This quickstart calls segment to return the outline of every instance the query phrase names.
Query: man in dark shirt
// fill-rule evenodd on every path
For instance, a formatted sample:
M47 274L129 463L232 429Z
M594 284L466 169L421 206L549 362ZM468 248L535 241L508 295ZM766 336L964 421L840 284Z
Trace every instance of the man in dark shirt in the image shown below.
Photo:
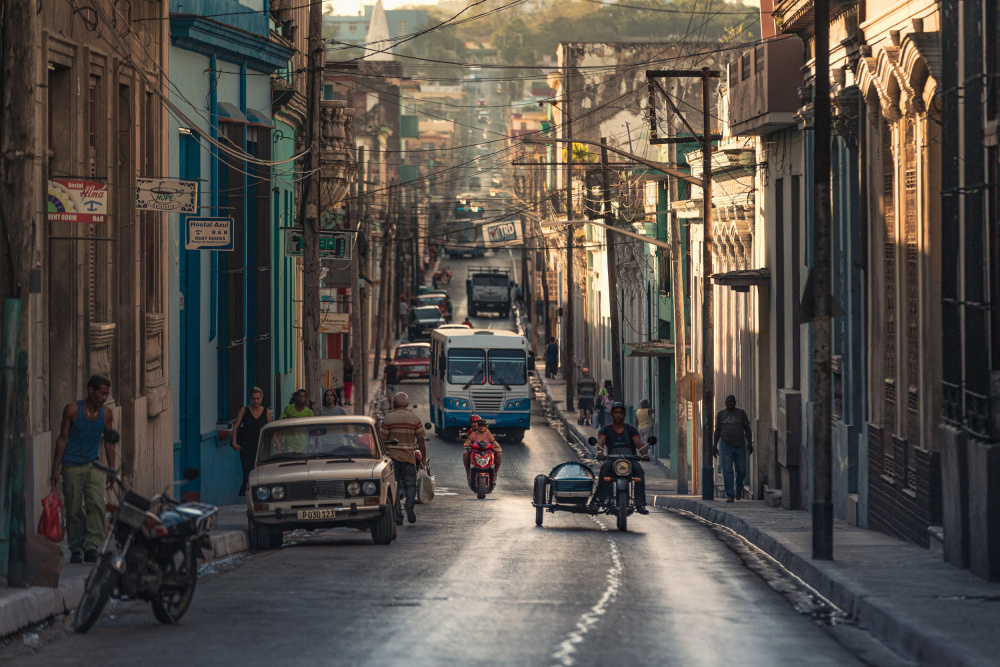
M641 440L638 430L632 425L625 423L626 409L622 402L615 402L611 409L612 422L601 430L598 437L597 458L600 462L605 460L605 451L612 455L631 454L641 454L644 461L650 461L645 445ZM642 514L647 514L644 478L644 470L638 461L632 461L632 475L638 479L634 485L636 511ZM612 482L604 480L613 477L613 461L609 460L603 463L598 477L599 481L593 502L601 503L606 501L611 492Z
M383 378L383 388L386 396L389 400L391 405L392 398L396 392L396 388L398 384L398 368L393 362L392 357L386 357Z
M559 350L555 337L551 337L549 342L546 347L545 354L545 363L546 361L545 372L546 378L554 378L558 370Z
M734 502L734 499L742 499L744 482L746 475L746 465L747 455L753 452L752 438L753 436L749 420L745 411L736 407L736 399L732 394L725 399L726 408L717 414L714 436L714 456L719 457L722 469L727 502ZM735 490L734 487L734 467L735 469Z

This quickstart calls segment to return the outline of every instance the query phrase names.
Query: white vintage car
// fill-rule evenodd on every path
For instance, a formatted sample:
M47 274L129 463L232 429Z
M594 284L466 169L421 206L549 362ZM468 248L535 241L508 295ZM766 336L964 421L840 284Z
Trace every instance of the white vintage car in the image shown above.
M279 420L271 423L262 430L255 469L251 472L246 496L251 550L277 549L282 543L284 531L301 528L312 529L347 527L371 530L374 544L389 544L396 536L394 499L396 490L393 462L388 456L373 419L359 416L338 416Z

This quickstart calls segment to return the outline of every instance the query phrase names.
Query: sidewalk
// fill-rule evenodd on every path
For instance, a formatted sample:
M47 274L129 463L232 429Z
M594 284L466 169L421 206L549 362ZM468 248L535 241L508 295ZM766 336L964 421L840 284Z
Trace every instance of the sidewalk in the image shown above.
M676 481L667 477L666 468L647 466L647 501L658 507L685 511L733 530L777 561L841 609L848 617L901 655L921 663L937 665L997 665L1000 661L1000 584L985 581L943 562L939 553L838 521L835 525L834 562L811 560L812 518L809 512L770 507L765 501L741 501L729 505L722 500L703 501L697 496L676 496ZM545 378L537 377L538 389L545 394L550 415L563 425L568 442L580 452L592 456L594 452L585 442L598 431L577 424L577 413L566 411L565 384L560 373L554 380Z
M39 587L17 588L0 588L0 639L4 638L57 615L71 612L83 594L85 583L92 566L88 564L69 564L69 551L65 541L61 544L65 559L58 588ZM212 552L205 555L208 561L217 560L249 549L246 518L246 506L241 504L220 507L211 532Z

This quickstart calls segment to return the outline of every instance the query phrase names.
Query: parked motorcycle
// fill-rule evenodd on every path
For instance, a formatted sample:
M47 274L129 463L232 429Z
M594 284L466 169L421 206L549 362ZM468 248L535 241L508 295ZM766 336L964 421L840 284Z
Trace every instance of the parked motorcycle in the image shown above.
M484 499L487 494L492 492L496 482L494 446L492 442L486 443L473 442L470 451L470 463L471 469L470 486L476 493L478 499Z
M87 580L84 593L75 611L72 625L77 632L86 633L98 619L108 599L114 594L151 602L154 615L162 624L176 624L189 608L196 587L198 562L211 547L209 533L212 517L219 510L214 505L173 500L166 492L147 499L126 488L116 471L94 463L96 467L113 481L113 488L118 501L108 533L99 551L99 557ZM189 467L184 474L185 481L197 479L198 470Z

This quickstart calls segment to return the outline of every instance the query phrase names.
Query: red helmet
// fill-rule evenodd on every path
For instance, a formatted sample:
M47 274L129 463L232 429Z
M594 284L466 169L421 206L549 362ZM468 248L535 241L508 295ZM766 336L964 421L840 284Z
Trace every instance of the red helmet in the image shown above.
M480 416L476 414L472 414L470 417L470 424L474 424L477 422L481 421L481 417Z

